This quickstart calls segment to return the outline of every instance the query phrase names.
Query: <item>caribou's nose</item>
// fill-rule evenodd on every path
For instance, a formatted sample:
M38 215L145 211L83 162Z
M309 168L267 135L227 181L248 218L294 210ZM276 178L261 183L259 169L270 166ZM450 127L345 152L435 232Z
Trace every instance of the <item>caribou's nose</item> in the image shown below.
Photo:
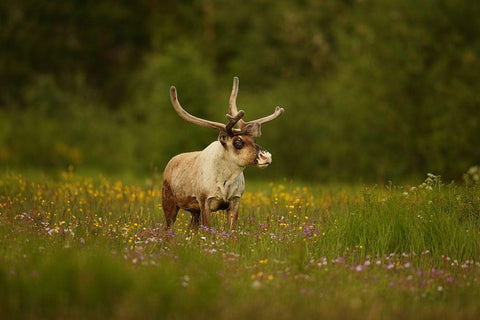
M266 151L262 151L259 155L259 158L265 162L271 162L272 158L272 157L270 153Z
M272 157L270 153L269 152L265 150L261 150L258 154L257 159L257 166L261 167L265 167L269 165L272 161Z

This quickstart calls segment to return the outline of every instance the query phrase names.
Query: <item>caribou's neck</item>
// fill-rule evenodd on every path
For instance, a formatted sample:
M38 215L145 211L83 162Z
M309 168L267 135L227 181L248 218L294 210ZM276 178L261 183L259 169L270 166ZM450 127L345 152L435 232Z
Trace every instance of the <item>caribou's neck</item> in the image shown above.
M218 154L219 154L214 163L215 169L218 175L218 182L222 182L224 184L229 184L235 180L236 180L238 176L242 173L245 168L244 166L240 166L233 160L228 158L227 154L223 151L223 147L218 141L218 145L220 146Z
M208 164L204 167L207 168L208 167L212 175L211 176L215 181L216 184L228 185L235 181L245 168L244 166L240 166L231 159L229 159L228 155L225 153L224 148L219 141L215 141L207 147L204 151L204 153L209 155Z

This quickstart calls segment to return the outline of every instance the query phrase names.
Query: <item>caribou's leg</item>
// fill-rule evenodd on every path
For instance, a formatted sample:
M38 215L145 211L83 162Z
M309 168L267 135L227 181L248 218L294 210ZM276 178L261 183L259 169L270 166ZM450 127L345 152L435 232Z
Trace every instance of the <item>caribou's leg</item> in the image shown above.
M230 200L229 206L227 210L227 219L230 232L231 231L233 230L236 224L238 217L238 211L241 197L235 197Z
M200 214L201 224L206 227L209 227L210 225L210 216L211 210L210 208L208 199L202 199L198 202L200 202Z
M170 230L175 222L176 220L179 209L179 207L174 204L173 205L169 203L166 205L164 201L162 204L166 221L166 225L165 230Z
M164 213L166 221L166 230L170 230L176 220L177 215L179 210L179 208L176 204L172 191L168 182L164 181L162 191L162 206Z
M196 230L199 228L200 222L200 211L191 211L191 217L190 228L194 230Z

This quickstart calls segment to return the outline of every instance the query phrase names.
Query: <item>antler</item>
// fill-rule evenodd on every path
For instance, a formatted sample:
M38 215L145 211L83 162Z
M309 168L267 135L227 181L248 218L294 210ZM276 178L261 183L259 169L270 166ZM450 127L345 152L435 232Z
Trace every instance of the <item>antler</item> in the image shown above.
M268 116L254 120L246 122L242 121L247 125L253 123L265 124L263 123L265 123L273 120L280 116L284 111L284 109L278 106L275 109L274 113Z
M245 133L249 132L255 136L260 136L261 132L260 130L260 126L254 124L258 124L260 125L273 120L280 116L284 111L284 109L278 106L275 109L274 113L268 116L254 120L246 122L242 119L239 119L238 124L239 129L240 127L240 133ZM233 77L233 84L232 91L230 96L229 105L229 112L231 117L233 117L238 113L237 109L236 100L238 92L239 81L239 77ZM253 133L251 132L253 127L254 128Z
M173 85L170 89L170 96L173 107L180 117L187 121L203 127L211 128L219 130L225 132L230 135L232 135L239 130L234 131L233 128L237 122L241 120L244 115L244 111L236 112L235 116L226 115L229 121L227 125L217 122L206 120L192 115L183 109L178 100L176 88Z
M284 111L284 109L277 106L273 114L262 118L246 122L242 119L244 115L244 111L242 110L238 111L236 103L236 99L238 94L239 78L234 76L232 90L229 102L229 112L226 116L229 122L225 125L221 123L202 119L192 115L183 109L178 100L176 88L173 85L170 89L170 96L173 107L180 117L187 121L203 127L212 128L225 132L231 136L241 134L247 134L258 138L261 134L261 125L265 123L273 120L280 116ZM239 129L234 129L235 124L238 124Z
M226 130L227 133L232 134L235 132L238 132L238 129L233 129L233 128L237 122L242 121L244 120L240 119L244 116L244 111L242 110L238 111L235 116L230 116L232 115L228 114L226 116L229 121L229 123L225 126Z
M239 82L239 78L235 76L233 79L233 84L229 102L229 112L230 118L228 115L227 118L229 119L236 116L238 112L236 102L236 100L238 92ZM242 128L246 125L242 118L238 121L238 125L241 129Z
M238 77L234 77L233 80L233 84L232 91L230 96L229 105L229 112L232 116L239 112L237 110L236 100L238 92L239 79Z

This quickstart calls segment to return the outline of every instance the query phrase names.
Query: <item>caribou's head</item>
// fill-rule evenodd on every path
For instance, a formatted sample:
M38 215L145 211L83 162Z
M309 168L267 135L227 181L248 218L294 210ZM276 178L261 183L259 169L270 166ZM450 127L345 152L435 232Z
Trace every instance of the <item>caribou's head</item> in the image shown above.
M272 160L271 154L260 146L256 144L255 139L261 135L261 125L275 119L283 113L284 109L277 106L274 113L268 116L255 120L247 122L243 120L244 113L243 109L238 112L236 102L239 81L238 77L234 77L232 90L229 102L229 112L226 116L228 123L224 124L199 118L190 114L182 108L178 100L176 88L172 85L170 92L171 101L176 112L185 120L203 127L216 129L220 131L218 139L225 151L225 156L233 162L242 167L249 165L254 165L263 168L269 165Z

